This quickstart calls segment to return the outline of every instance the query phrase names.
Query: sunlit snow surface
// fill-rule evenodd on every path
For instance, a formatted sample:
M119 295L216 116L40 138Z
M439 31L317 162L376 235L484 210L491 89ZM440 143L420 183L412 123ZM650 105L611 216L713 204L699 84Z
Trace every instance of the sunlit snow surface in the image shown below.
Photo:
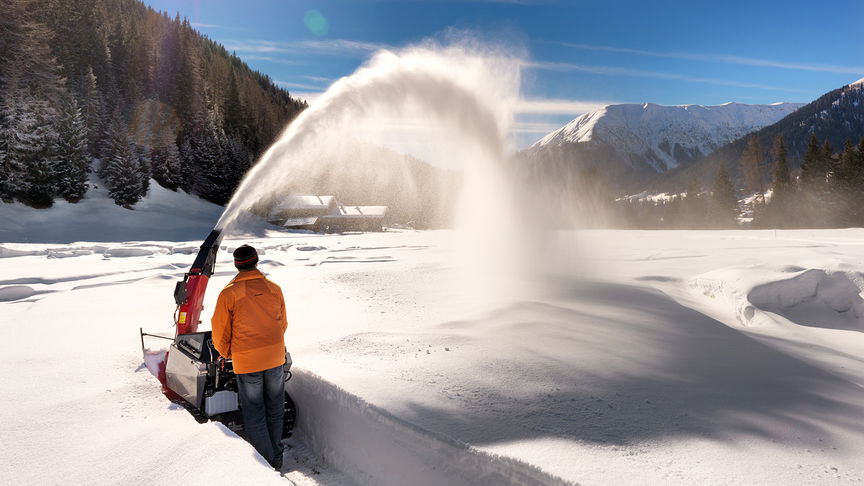
M864 478L864 388L862 305L864 230L668 232L606 231L560 233L537 240L531 268L503 284L463 273L459 238L450 232L389 231L381 234L329 235L274 233L262 239L225 240L204 306L207 321L219 289L232 277L230 250L246 241L261 249L261 269L283 287L290 316L287 338L298 372L292 382L302 419L286 461L289 477L299 484L399 483L444 469L456 483L485 484L481 476L491 472L553 485L563 480L588 484L844 484ZM142 360L138 329L172 335L173 285L189 267L197 241L51 244L0 244L0 382L5 398L1 408L0 470L8 483L169 483L233 479L257 483L280 480L245 443L219 424L198 425L188 413L166 401Z

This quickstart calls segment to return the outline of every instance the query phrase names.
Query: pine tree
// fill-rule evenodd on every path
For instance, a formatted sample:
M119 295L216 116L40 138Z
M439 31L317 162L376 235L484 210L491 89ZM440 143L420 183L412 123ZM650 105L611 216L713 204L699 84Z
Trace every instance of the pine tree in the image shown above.
M25 138L21 139L18 152L26 166L24 184L17 197L23 203L36 208L47 208L52 206L56 190L56 172L57 164L56 153L59 136L55 130L55 126L53 122L54 110L47 108L48 102L37 102L29 106L35 107L32 116L26 116L23 121L30 130ZM52 113L47 116L46 112Z
M826 227L833 224L832 218L836 211L836 207L832 212L832 206L836 206L837 202L829 184L829 179L834 179L833 154L833 149L826 139L824 144L820 147L817 141L815 135L811 134L807 150L804 157L798 195L796 203L796 214L799 221L805 227Z
M192 169L190 179L190 192L217 204L223 204L229 200L225 198L225 178L229 177L230 163L222 154L217 134L207 129L201 129L193 133L189 140L191 150L187 153L187 163Z
M143 188L141 183L140 164L131 143L115 147L112 147L104 173L106 185L109 189L109 195L117 205L130 209L143 197Z
M698 180L694 178L688 183L685 195L681 203L681 223L684 228L699 228L704 226L704 222L707 215L707 208L704 199L700 193L700 185Z
M834 150L826 136L822 149L822 159L823 169L826 175L820 198L822 202L822 213L818 225L821 227L836 227L843 224L841 221L844 211L843 191L841 187L844 183L837 179L837 172L839 165L839 160L835 159L834 154Z
M801 168L801 184L803 189L807 190L811 190L819 186L824 183L826 175L826 171L824 170L822 161L823 153L818 144L815 134L811 133L806 152L804 156Z
M137 154L129 137L118 106L114 112L108 132L108 143L99 173L109 191L109 195L117 205L130 209L145 195L146 189L142 183L142 169L139 155Z
M788 153L784 142L782 136L778 136L774 145L774 151L776 162L773 179L772 188L772 197L770 202L765 209L763 221L759 225L766 227L787 227L791 222L791 206L794 201L794 195L790 171L787 163Z
M0 137L3 141L5 182L1 190L7 200L14 198L30 206L43 208L52 206L55 191L54 174L56 162L56 147L58 135L52 122L55 112L48 102L34 98L22 89L16 93L9 95L4 106L3 125L0 129Z
M838 221L842 226L851 226L861 221L862 212L860 208L861 181L864 169L860 163L860 159L851 142L848 138L845 142L844 151L838 164L833 182L836 196L839 216Z
M755 203L764 203L764 192L763 177L764 163L763 148L758 137L752 135L748 141L748 145L744 152L740 163L744 177L746 190L749 192L755 193L757 197Z
M57 115L53 102L61 98L65 91L56 61L51 55L47 42L50 37L49 31L38 21L33 9L34 4L26 0L11 0L4 6L3 19L0 23L0 44L4 48L0 58L0 87L4 96L0 108L0 150L2 154L2 167L0 171L0 196L5 200L15 199L34 207L50 207L53 203L55 187L54 174L56 144L58 135L54 125Z
M145 197L149 191L150 187L150 180L152 176L152 168L150 154L150 150L144 146L137 146L136 154L138 158L138 173L141 186L141 198Z
M87 146L86 127L76 100L73 96L68 96L63 105L57 128L59 135L57 150L57 166L56 170L57 184L57 194L70 202L76 202L82 199L89 187L87 182L90 169L90 160L87 154Z
M734 226L738 211L738 202L735 193L735 189L732 183L727 170L725 164L721 163L716 177L712 192L709 214L711 221L716 225L722 227L727 227Z
M789 193L791 185L791 179L790 172L787 161L788 153L783 140L782 136L779 135L775 143L776 165L773 183L773 199L775 200L784 198Z
M178 78L177 73L179 62L179 32L180 20L179 12L173 21L165 20L163 30L161 37L161 46L156 68L156 89L160 100L164 103L170 106L176 107L180 106L177 94L178 87L183 85L177 83Z
M232 69L230 83L226 94L226 98L224 104L224 121L225 119L224 129L226 133L237 133L240 140L247 135L249 129L247 116L245 108L240 98L240 94L236 72Z
M864 166L864 136L863 134L861 138L859 141L857 148L857 152L859 161L859 165Z
M93 157L100 157L100 148L106 144L105 138L106 128L104 124L105 114L104 105L101 94L97 85L97 80L93 70L92 66L88 65L87 70L82 79L82 85L81 89L83 98L81 109L88 137L88 153Z
M176 143L174 133L166 123L159 124L161 128L154 136L154 142L150 154L150 158L153 177L160 185L174 191L183 184L183 179L181 169L181 156Z
M14 152L14 147L17 142L16 133L13 126L14 107L15 105L13 96L7 96L0 101L0 200L9 203L14 201L15 190L20 184L20 180L23 174L23 168Z
M823 170L828 174L833 170L834 166L833 162L834 150L826 136L824 143L822 147L822 158Z

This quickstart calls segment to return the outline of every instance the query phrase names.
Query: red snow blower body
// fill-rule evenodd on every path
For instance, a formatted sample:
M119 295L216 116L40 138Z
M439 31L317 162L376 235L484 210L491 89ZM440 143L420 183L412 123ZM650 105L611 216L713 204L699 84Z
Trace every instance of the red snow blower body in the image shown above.
M201 423L214 419L225 424L232 430L242 435L242 419L237 391L237 382L231 359L222 358L213 345L211 331L198 332L204 297L209 279L213 274L217 254L222 237L221 230L215 228L205 240L189 272L175 285L174 296L177 307L174 316L176 331L174 338L145 333L141 329L141 342L146 361L149 352L144 348L144 336L172 340L163 360L158 365L158 377L163 386L163 392L173 401L182 405ZM296 420L296 410L293 402L286 391L283 436L289 436ZM286 349L286 381L290 379L291 356Z

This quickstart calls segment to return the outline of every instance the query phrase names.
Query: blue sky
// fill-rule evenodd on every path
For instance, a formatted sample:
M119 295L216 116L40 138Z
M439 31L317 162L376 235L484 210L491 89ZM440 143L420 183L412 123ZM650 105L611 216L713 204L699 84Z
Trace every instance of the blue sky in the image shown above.
M828 1L670 1L458 0L436 1L404 0L145 0L156 9L187 17L199 31L235 52L253 68L267 74L291 94L311 101L334 80L351 73L377 49L403 46L456 29L470 32L481 40L525 50L531 62L522 79L523 112L517 115L515 140L524 147L578 115L608 103L717 104L733 101L745 103L810 102L822 94L864 77L864 0Z

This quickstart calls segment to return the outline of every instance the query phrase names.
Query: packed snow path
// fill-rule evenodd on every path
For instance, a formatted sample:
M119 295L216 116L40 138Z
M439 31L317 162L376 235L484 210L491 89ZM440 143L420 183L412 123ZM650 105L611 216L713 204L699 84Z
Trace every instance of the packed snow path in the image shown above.
M533 274L511 284L462 273L461 248L451 232L397 232L363 235L281 235L248 241L262 250L261 268L283 287L292 316L287 337L299 374L291 385L300 409L300 423L287 457L288 477L300 484L404 484L406 476L423 480L444 473L456 484L503 478L503 482L557 484L562 480L584 484L861 484L864 470L859 451L864 447L864 377L861 295L864 267L864 230L775 232L581 232L539 242L530 259ZM0 420L8 426L0 445L0 468L11 483L144 483L231 478L242 483L280 482L245 443L218 424L198 425L185 411L167 402L142 364L137 328L170 335L173 283L189 266L198 242L129 242L125 243L0 244L0 386L15 393L0 409ZM219 290L232 276L229 252L222 251L205 305L205 321ZM246 241L231 240L225 251Z

